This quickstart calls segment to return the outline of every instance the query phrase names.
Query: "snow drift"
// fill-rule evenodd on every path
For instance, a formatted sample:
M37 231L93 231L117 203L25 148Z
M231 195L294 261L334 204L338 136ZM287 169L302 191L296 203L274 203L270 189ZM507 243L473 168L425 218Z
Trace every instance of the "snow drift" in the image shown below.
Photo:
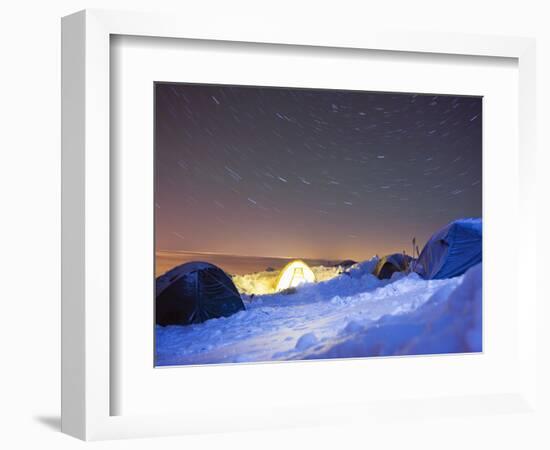
M363 326L350 321L337 340L329 342L307 355L302 355L301 359L308 358L336 358L370 356L411 355L426 354L482 352L482 274L481 263L466 272L462 282L449 294L447 289L440 289L424 304L416 310L405 314L389 315L368 326Z
M233 282L241 294L253 295L262 295L275 293L277 281L281 270L270 270L243 275L234 275L232 278ZM311 268L317 281L325 281L333 278L341 274L345 270L341 267L337 266L333 267L316 266Z
M230 317L213 319L199 325L156 327L156 365L176 365L354 357L481 351L481 263L462 276L439 280L425 280L415 273L410 274L396 273L388 280L380 280L371 274L378 260L373 259L354 266L344 273L339 273L340 269L330 268L330 280L299 286L291 296L281 293L250 296L242 295L246 308ZM262 282L266 292L272 292L265 281L272 272L242 276L235 282L240 292L245 292L253 284L255 293ZM313 268L321 273L324 269Z

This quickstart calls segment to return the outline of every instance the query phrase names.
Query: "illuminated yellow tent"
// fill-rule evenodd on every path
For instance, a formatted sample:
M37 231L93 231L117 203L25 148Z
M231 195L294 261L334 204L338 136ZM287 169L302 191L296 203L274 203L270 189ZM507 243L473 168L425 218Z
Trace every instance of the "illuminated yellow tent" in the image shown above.
M294 260L287 264L281 271L278 277L276 285L276 291L280 291L298 286L305 283L311 283L316 281L314 273L306 263L300 260Z

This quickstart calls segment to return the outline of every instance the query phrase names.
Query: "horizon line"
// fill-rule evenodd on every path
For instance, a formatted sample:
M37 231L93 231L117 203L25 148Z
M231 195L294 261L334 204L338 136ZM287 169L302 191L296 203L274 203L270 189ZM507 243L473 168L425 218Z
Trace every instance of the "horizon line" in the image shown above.
M245 258L252 258L275 259L302 259L319 260L334 261L343 260L347 258L335 258L313 257L306 257L284 256L266 256L248 255L244 255L228 253L215 252L203 251L179 250L155 250L155 253L185 253L189 254L192 253L208 255L217 256L229 256ZM376 255L372 255L371 258L374 256Z

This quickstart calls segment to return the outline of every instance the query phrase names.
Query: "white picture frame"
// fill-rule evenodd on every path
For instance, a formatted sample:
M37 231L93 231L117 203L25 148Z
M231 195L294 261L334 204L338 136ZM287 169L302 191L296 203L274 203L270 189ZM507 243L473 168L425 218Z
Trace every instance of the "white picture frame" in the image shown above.
M110 276L111 243L111 184L117 175L110 169L110 104L110 40L112 35L153 37L322 47L337 49L359 49L400 52L511 58L517 60L519 79L519 183L518 188L521 240L515 243L518 259L536 261L535 221L536 210L533 179L535 170L535 43L533 39L432 33L396 33L372 28L368 31L352 30L331 34L310 27L307 31L292 28L281 31L276 25L253 23L237 28L230 24L189 22L185 18L168 15L89 10L65 17L62 22L62 147L62 210L62 430L66 433L87 440L153 436L214 431L227 431L350 420L376 420L376 416L393 417L392 401L384 402L331 405L330 412L322 411L315 405L305 405L301 408L276 407L271 411L251 412L247 421L239 420L238 414L231 420L216 420L205 414L156 414L112 415L111 399L114 388L110 369L112 358L110 337L116 324L111 321L110 299L112 292ZM537 411L536 362L536 293L534 283L528 285L519 305L517 322L520 364L516 391L487 395L471 395L458 398L427 398L423 401L409 400L406 407L411 415L428 410L435 414L493 414L505 409L520 413ZM526 268L520 268L517 280L527 280Z

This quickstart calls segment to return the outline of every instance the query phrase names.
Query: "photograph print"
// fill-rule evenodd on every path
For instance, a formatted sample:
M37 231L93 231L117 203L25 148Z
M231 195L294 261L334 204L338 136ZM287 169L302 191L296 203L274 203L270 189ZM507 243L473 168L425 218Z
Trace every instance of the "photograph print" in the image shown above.
M482 98L474 96L158 82L154 84L155 232L155 366L171 366L482 352Z

